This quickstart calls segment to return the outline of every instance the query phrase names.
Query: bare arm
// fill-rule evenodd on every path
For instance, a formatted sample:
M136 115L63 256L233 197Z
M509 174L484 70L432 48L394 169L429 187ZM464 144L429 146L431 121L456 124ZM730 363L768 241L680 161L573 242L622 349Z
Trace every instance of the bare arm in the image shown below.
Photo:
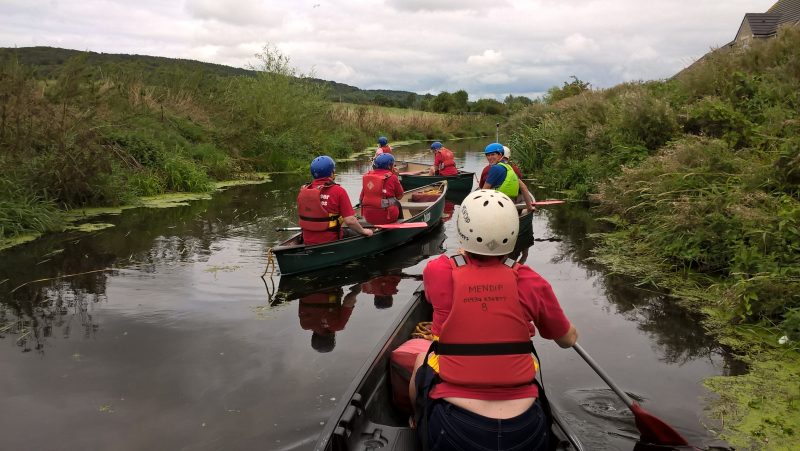
M361 234L369 237L373 235L373 230L363 228L355 216L349 216L344 219L344 224L350 228Z
M525 183L521 180L519 180L519 186L524 198L527 207L530 211L534 211L535 209L534 203L535 199L528 189Z
M484 185L480 188L485 189L492 189L492 185L491 185L488 183L484 183Z
M577 330L573 324L570 324L569 329L566 334L561 337L554 340L561 348L570 348L576 343L578 336Z

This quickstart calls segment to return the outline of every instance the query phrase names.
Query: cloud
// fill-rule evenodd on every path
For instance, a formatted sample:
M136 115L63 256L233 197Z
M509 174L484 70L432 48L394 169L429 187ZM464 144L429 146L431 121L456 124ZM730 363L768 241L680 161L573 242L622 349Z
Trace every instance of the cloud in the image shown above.
M279 24L283 16L283 11L276 7L269 7L268 3L256 0L230 0L222 2L214 0L185 0L184 8L189 13L190 17L203 20L217 21L234 25L257 25L262 27Z
M484 66L498 64L503 60L502 53L491 49L486 49L482 54L478 55L470 55L467 59L467 64L471 65L480 66Z
M387 0L386 5L398 11L411 12L422 12L426 11L433 12L444 12L467 11L477 12L491 9L504 7L509 4L503 0L498 0L490 2L483 0Z

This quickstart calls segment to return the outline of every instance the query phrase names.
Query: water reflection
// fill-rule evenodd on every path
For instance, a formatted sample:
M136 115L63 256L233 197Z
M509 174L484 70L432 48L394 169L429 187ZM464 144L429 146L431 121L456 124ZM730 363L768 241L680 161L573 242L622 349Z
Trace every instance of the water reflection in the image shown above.
M346 295L341 287L337 287L308 294L300 298L298 315L301 329L312 331L311 342L312 348L318 352L323 353L332 351L336 344L336 332L344 330L356 304L356 297L360 289L360 285L353 285Z

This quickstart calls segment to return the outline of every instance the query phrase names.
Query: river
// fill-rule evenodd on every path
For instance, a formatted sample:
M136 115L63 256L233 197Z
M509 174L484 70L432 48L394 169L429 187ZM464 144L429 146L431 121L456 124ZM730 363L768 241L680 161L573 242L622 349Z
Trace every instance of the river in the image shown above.
M427 258L457 249L453 220L415 242L378 257L304 277L263 279L267 249L290 236L274 228L295 224L295 194L306 175L277 174L266 184L234 187L203 200L168 209L133 209L99 219L115 226L97 231L56 233L0 253L0 440L3 449L73 450L78 449L117 450L150 449L188 450L309 449L365 358L418 285ZM711 396L700 382L708 376L731 373L731 363L694 317L675 307L665 296L608 273L590 261L591 232L600 230L587 205L567 204L541 208L533 220L535 240L525 261L550 282L564 309L580 332L580 342L625 390L641 398L644 408L671 424L695 443L707 442L713 422L702 414ZM590 449L631 449L635 432L630 413L576 353L535 338L541 359L545 386L552 401L565 411ZM478 172L485 164L482 151L488 140L464 140L444 143L455 151L458 165ZM367 161L338 165L338 180L356 200ZM431 160L426 144L396 149L400 159ZM545 197L540 187L533 187L538 197Z

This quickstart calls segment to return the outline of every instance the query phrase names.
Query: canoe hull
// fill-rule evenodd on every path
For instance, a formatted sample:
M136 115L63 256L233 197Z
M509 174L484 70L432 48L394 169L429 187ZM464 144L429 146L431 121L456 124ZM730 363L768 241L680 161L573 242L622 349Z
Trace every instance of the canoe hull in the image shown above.
M383 230L376 230L372 237L357 236L317 245L307 246L300 244L293 244L300 234L294 236L280 245L273 248L273 253L277 261L281 275L287 275L303 273L337 265L364 257L376 255L401 245L433 229L441 223L445 203L445 199L448 187L445 183L442 189L442 195L431 205L422 210L416 210L403 222L425 222L428 227L418 228ZM421 191L432 189L431 185L417 189ZM408 194L412 194L415 190L410 190ZM443 185L439 183L437 187Z
M391 400L391 390L388 373L391 351L406 341L419 321L429 321L432 315L431 305L424 299L424 293L421 285L412 299L390 327L388 331L359 372L337 406L334 413L325 425L314 448L317 451L363 451L379 448L400 451L412 451L417 449L415 431L407 425L408 417L393 407ZM554 449L580 451L584 449L577 437L553 408L554 421L551 433L558 443ZM375 446L379 441L381 446Z
M444 180L448 182L448 196L452 199L453 197L464 196L472 191L475 177L474 172L464 171L459 171L458 175L450 176L426 175L432 165L412 162L398 162L396 166L400 174L400 182L404 189L409 190ZM412 174L423 170L426 174Z

